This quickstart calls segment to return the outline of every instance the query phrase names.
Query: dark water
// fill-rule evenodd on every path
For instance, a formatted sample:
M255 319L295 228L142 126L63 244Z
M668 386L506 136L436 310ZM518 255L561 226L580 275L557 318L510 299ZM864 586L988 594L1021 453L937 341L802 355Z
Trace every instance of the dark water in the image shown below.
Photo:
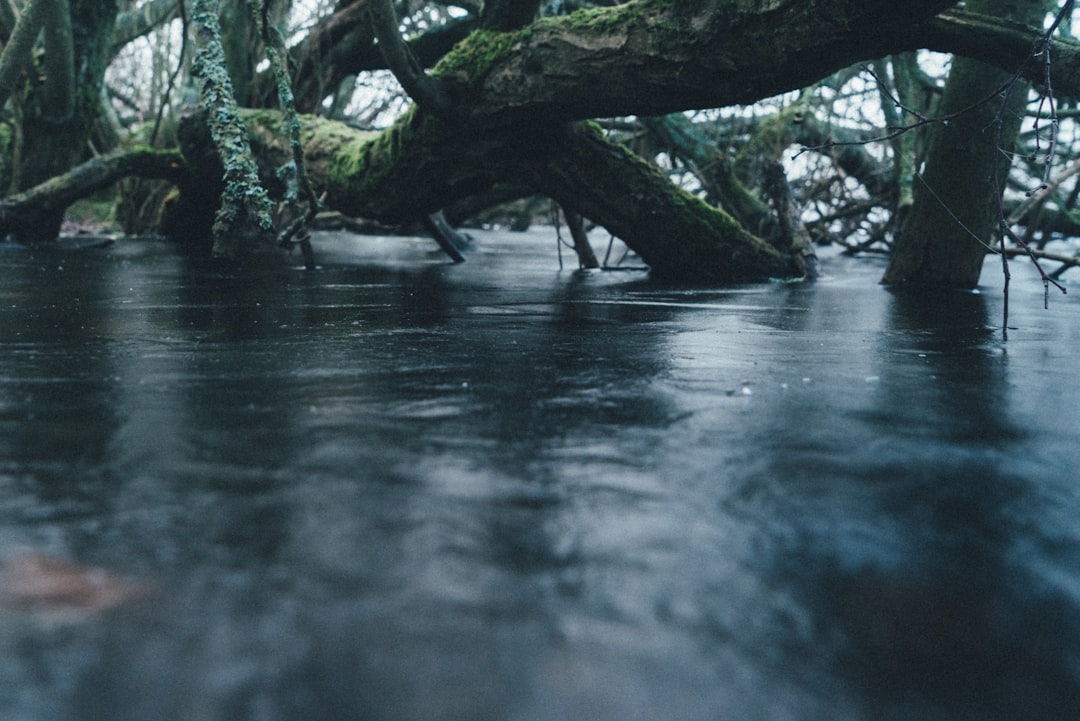
M0 718L10 721L470 719L545 720L1049 720L1080 718L1080 391L1080 311L1070 295L1041 310L1041 286L1016 263L1009 341L1001 342L999 273L989 270L984 293L907 297L881 290L874 261L828 260L821 283L695 289L654 285L637 273L560 273L547 235L484 236L465 266L448 266L425 242L332 236L317 239L323 269L314 273L273 264L238 275L198 268L161 245L128 243L81 253L0 253L0 559L34 554L108 570L149 593L92 614L19 607L0 611Z

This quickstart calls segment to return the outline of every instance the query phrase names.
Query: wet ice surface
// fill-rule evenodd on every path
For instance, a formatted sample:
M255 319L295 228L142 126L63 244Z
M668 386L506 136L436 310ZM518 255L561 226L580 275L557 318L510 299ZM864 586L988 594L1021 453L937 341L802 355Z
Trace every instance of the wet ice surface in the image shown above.
M558 273L551 234L482 235L467 264L451 267L424 241L322 235L316 241L322 267L315 274L273 263L241 275L196 268L164 245L126 242L86 253L0 253L0 575L29 557L101 574L141 593L100 609L8 605L0 611L0 718L12 721L187 719L439 719L1036 720L1080 717L1080 490L1077 479L1079 313L1070 295L1041 310L1041 285L1015 263L1010 338L1001 340L999 275L988 269L982 294L905 297L880 289L874 261L827 260L821 283L695 288L651 284L641 273Z

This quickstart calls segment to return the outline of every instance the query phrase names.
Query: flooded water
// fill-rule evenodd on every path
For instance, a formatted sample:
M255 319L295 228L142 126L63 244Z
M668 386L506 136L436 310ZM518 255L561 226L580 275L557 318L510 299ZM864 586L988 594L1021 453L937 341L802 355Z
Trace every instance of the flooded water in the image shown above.
M1014 264L1009 340L1001 338L999 271L989 270L982 293L900 296L877 286L882 267L872 260L826 259L820 283L711 288L653 285L642 272L559 273L551 234L481 235L466 265L449 266L428 241L326 235L315 239L322 268L312 273L273 260L240 274L201 267L157 243L122 242L102 251L0 253L0 714L6 721L470 720L1003 721L1080 718L1080 383L1080 305L1069 295L1042 309L1042 287L1020 263Z

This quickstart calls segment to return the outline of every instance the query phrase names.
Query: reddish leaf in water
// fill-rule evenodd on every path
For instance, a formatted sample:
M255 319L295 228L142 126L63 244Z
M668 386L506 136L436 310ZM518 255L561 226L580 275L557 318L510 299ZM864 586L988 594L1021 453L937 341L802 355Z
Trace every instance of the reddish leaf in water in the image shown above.
M72 612L80 614L89 614L105 610L146 595L145 588L127 581L102 568L80 565L45 555L28 553L8 559L0 568L0 607L50 612Z

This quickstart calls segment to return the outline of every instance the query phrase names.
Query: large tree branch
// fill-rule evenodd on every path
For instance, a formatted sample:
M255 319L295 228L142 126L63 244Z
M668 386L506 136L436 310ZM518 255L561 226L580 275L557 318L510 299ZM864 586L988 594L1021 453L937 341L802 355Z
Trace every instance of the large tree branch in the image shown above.
M523 174L539 191L599 224L624 241L646 262L657 276L724 282L794 274L792 260L745 230L731 216L712 207L672 183L656 167L622 147L607 140L594 125L581 123L557 127L533 141L531 161L522 167Z
M1043 32L1041 28L1033 28L974 13L951 10L923 23L918 34L925 48L969 57L1008 71L1014 71L1022 67L1025 78L1038 85L1045 81L1045 68L1043 62L1029 62ZM1051 44L1050 63L1051 81L1055 91L1080 97L1080 43L1072 40L1054 39Z
M387 65L412 99L420 106L429 112L444 117L450 115L455 109L441 82L436 78L428 76L419 60L414 54L402 36L399 28L399 20L392 0L367 0L367 6L379 48Z
M457 86L455 96L467 102L471 120L500 118L510 122L541 118L568 120L631 114L654 115L683 110L747 103L804 86L856 62L920 45L919 24L954 4L956 0L824 0L814 3L792 0L672 3L668 0L636 0L613 7L581 11L565 17L546 18L513 33L476 32L437 66L436 74Z
M94 158L61 175L23 192L0 200L0 236L9 236L26 243L53 239L37 237L42 229L49 226L43 219L65 209L75 202L109 186L122 178L132 176L155 179L166 179L178 184L189 176L179 151L161 151L145 148L137 148Z
M641 256L657 274L722 281L794 274L792 261L743 229L729 216L678 187L652 165L606 139L594 126L586 124L555 124L516 134L491 134L415 111L383 134L362 133L325 119L306 118L302 135L315 188L326 193L327 205L348 215L362 216L390 223L408 222L500 183L525 184L611 230ZM276 112L264 111L244 116L254 150L265 168L276 167L287 157L281 134L281 117Z

